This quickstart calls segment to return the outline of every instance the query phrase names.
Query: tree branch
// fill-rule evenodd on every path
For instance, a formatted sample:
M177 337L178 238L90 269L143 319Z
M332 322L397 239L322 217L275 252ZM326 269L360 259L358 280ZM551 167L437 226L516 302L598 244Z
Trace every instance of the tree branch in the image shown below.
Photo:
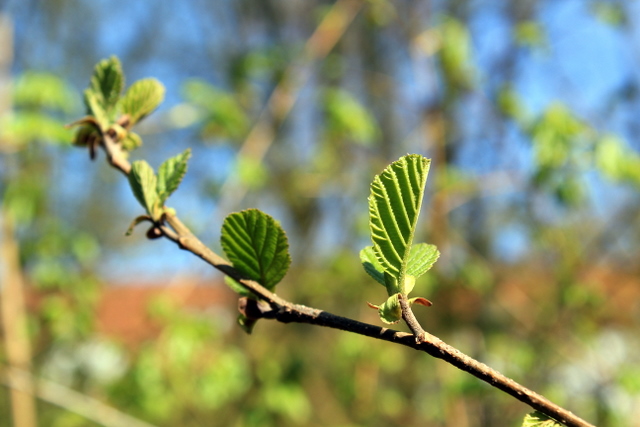
M176 243L181 249L189 251L237 282L269 304L271 310L260 310L260 317L277 320L283 323L291 322L312 324L346 331L406 346L418 350L445 361L501 390L537 410L570 427L595 427L590 423L480 362L468 356L434 336L424 331L415 318L405 297L400 296L403 317L414 334L409 334L343 317L321 310L292 303L281 298L254 281L245 279L230 263L203 244L179 219L176 215L166 214L163 219L169 226L162 223L156 224L166 238ZM108 162L127 176L132 166L123 155L123 149L108 135L104 133L102 145L107 155Z

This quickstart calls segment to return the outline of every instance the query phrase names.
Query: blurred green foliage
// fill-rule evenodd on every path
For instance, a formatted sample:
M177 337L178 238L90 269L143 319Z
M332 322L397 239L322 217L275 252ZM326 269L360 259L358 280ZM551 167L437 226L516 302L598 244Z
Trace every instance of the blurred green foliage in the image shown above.
M329 4L314 2L295 10L273 1L233 5L233 43L220 47L209 36L197 55L163 44L162 7L149 7L150 33L134 40L123 63L133 68L167 52L176 68L188 69L194 56L208 67L208 75L169 85L168 97L175 100L181 83L182 99L146 120L141 158L177 153L177 141L187 140L194 151L193 166L177 197L201 201L207 209L217 202L233 173L247 194L233 209L257 206L275 214L291 238L293 266L277 290L284 298L375 324L379 318L365 303L379 300L380 289L361 268L356 251L368 243L366 200L371 176L408 151L420 151L435 160L418 238L437 243L444 256L419 286L435 306L415 309L426 330L597 424L611 427L634 425L640 403L637 260L640 225L637 217L640 162L636 140L590 117L564 98L537 107L519 80L531 52L552 53L558 42L548 34L549 20L535 10L544 2L504 6L509 30L493 66L477 47L480 9L465 1L428 6L370 0L329 57L311 64L310 80L295 96L294 112L287 117L269 117L266 128L275 135L263 158L243 146L264 105ZM310 326L261 322L249 338L231 324L236 316L217 306L198 313L162 297L147 307L159 329L156 338L130 347L97 333L95 316L104 285L103 272L116 252L123 265L137 243L153 254L162 243L120 238L135 213L131 194L121 195L112 170L84 163L67 147L74 136L62 126L79 114L80 93L58 76L26 70L14 77L11 109L0 116L0 193L3 211L16 219L22 269L36 298L30 302L30 326L35 372L157 426L397 426L401 425L470 426L520 425L526 407L464 373L422 354L366 338ZM77 77L83 86L99 50L92 37L81 37L83 45L61 45L75 57L60 74ZM588 7L598 18L622 32L631 19L622 2L590 1ZM68 427L94 424L72 412L43 402L38 408L41 425ZM412 97L420 84L400 85L409 72L395 73L404 56L412 58L415 76L438 82L427 100ZM634 102L633 85L601 102L613 111ZM47 11L51 33L72 17L59 1ZM7 388L0 389L0 415L10 413ZM206 183L212 194L190 193L196 182ZM498 247L506 242L507 252L519 252L510 265ZM157 130L170 131L165 144L155 144ZM207 152L225 153L227 161L212 162ZM412 123L410 104L419 104L420 116ZM481 128L471 143L465 137L475 125ZM205 224L201 230L220 230L220 224ZM201 16L217 17L219 10L208 9ZM10 417L0 416L0 426L10 426Z

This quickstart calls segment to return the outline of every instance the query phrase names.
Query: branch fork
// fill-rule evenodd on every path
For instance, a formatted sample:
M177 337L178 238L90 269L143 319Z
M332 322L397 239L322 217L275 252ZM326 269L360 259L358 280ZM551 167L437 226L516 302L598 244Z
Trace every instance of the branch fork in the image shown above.
M255 281L245 279L230 263L215 253L200 241L180 220L174 213L167 213L161 222L154 222L154 226L161 231L163 236L177 244L181 249L189 251L234 280L257 296L260 300L240 299L238 308L248 317L274 319L283 323L291 322L312 324L346 331L406 346L427 353L471 374L569 427L594 427L593 425L536 393L528 389L484 364L473 359L425 331L418 322L405 295L400 294L398 298L401 307L402 317L413 334L409 334L335 315L325 311L292 303L279 297ZM131 170L131 165L126 158L124 150L110 135L102 132L102 146L106 153L109 164L127 176Z

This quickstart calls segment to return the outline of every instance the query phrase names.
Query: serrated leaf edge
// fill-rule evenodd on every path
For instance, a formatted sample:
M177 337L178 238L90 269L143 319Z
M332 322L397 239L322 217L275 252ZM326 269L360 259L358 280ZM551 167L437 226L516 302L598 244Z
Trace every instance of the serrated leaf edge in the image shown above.
M414 154L404 156L391 164L375 177L371 187L371 193L369 197L370 227L374 251L381 265L388 271L393 274L402 282L405 276L414 233L421 207L431 160L419 155ZM403 179L409 187L408 195L403 193L396 170L404 171ZM384 206L393 220L392 224L385 224L383 219L385 215L380 212ZM402 210L402 217L395 212L392 198L396 199ZM408 227L408 235L404 235L398 219L403 217L406 223L404 228ZM403 202L406 197L411 197L410 204L412 219L407 211L407 204ZM393 241L399 239L404 249L401 255ZM395 193L391 195L384 181L390 181L391 187L395 187ZM393 252L396 261L386 259L389 254L385 252ZM389 226L395 229L394 236L390 234ZM381 248L383 244L387 247L386 251ZM379 202L385 203L381 207ZM418 161L422 164L420 168ZM418 189L417 193L413 190Z

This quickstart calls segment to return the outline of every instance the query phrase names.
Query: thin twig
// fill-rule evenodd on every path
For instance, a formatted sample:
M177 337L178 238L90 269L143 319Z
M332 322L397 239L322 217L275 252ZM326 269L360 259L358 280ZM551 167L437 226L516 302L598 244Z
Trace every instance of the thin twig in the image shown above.
M279 297L256 282L245 278L227 261L207 247L184 225L176 215L168 214L163 218L168 225L156 224L166 238L176 243L181 249L189 251L226 275L232 278L271 306L271 311L263 311L262 317L277 320L283 323L293 322L310 324L338 329L410 347L445 361L462 370L469 373L569 427L595 427L590 423L480 362L468 356L434 336L424 331L415 318L404 297L400 296L400 303L403 308L403 317L414 334L405 333L361 322L356 320L335 315L325 311L292 303ZM132 167L122 154L119 146L106 135L103 147L107 153L108 163L127 175Z

